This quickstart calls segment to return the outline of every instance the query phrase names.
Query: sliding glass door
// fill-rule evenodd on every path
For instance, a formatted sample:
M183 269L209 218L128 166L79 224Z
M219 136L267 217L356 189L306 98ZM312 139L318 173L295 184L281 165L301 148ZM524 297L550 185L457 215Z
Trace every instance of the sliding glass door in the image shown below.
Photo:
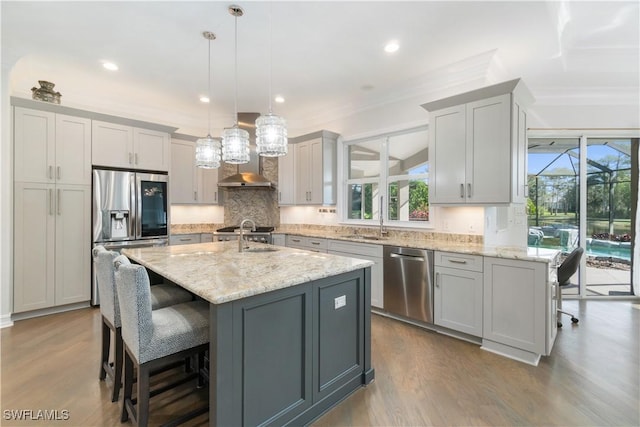
M638 174L631 171L632 138L541 137L529 138L528 169L529 196L527 207L529 231L528 245L558 249L566 256L579 245L585 249L581 267L571 279L572 286L563 288L563 295L600 296L626 296L635 294L631 284L632 251L631 246L634 231L632 227L632 207L637 205L637 191L632 191L633 185L637 188Z

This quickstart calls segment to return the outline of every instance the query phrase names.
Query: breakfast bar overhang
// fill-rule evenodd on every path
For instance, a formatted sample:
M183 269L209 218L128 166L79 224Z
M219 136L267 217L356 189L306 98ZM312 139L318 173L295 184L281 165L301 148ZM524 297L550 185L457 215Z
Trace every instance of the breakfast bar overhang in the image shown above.
M199 244L131 249L122 252L130 259L199 296L210 303L210 396L209 422L211 426L288 425L306 425L361 387L372 382L375 374L371 365L370 318L370 276L372 261L254 243L248 250L238 253L238 243L232 242Z

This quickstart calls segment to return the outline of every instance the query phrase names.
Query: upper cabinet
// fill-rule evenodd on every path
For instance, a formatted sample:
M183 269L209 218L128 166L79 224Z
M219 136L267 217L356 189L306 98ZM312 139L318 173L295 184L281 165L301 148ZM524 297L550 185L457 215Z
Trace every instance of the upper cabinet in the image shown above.
M168 133L113 123L94 120L92 124L92 163L97 166L114 167L155 171L169 171L169 137Z
M294 199L296 205L336 205L337 155L337 134L327 131L320 131L314 133L290 139L290 143L294 145Z
M295 181L294 177L295 169L295 161L294 146L289 145L288 150L288 154L284 156L278 157L278 183L277 187L278 193L278 201L279 205L295 205Z
M171 142L171 200L172 204L218 204L218 169L204 169L195 167L195 142L174 138Z
M526 106L532 102L532 97L522 82L517 79L503 83L422 105L429 112L430 204L453 205L469 204L476 205L497 205L526 202Z
M15 107L14 116L15 164L14 162L15 181L26 182L90 185L91 181L91 119L77 117L20 107Z

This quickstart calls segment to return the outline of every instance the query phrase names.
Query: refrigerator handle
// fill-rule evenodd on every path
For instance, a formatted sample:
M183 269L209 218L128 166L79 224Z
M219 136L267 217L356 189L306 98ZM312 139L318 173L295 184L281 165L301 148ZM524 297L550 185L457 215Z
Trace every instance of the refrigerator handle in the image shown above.
M131 230L130 234L138 238L140 237L139 228L139 221L138 217L141 209L138 202L137 185L137 175L134 173L130 173L130 204L132 212L129 219L129 225Z

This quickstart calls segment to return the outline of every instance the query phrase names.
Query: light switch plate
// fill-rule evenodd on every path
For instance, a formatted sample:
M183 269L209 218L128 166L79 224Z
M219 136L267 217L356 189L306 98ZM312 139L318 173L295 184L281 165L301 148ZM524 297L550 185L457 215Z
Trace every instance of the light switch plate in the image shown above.
M341 295L343 296L336 297L334 300L334 309L336 309L336 310L342 307L346 306L346 295Z

